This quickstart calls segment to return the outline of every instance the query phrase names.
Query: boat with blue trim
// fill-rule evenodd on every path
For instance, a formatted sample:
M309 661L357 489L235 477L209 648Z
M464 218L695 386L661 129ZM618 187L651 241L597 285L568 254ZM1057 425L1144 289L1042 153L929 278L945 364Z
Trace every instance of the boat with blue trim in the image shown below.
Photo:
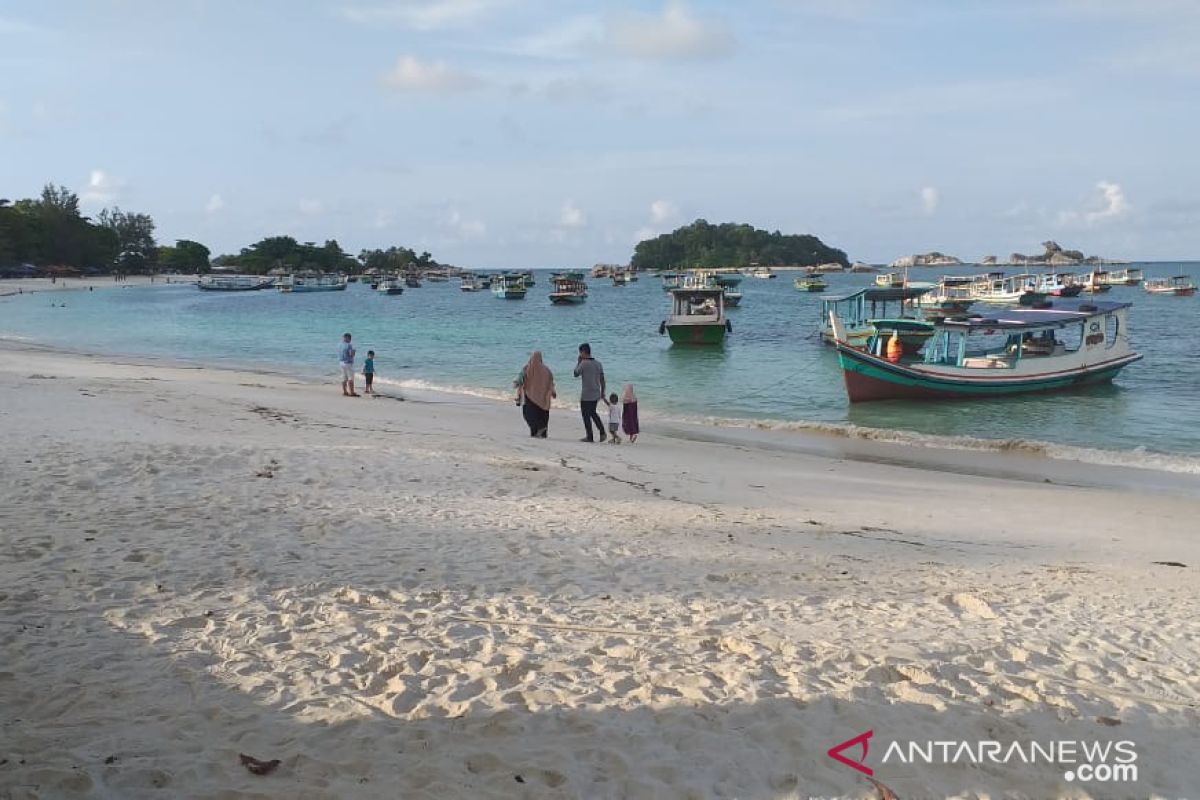
M919 355L904 359L886 331L880 331L863 346L854 346L836 314L829 317L850 403L892 399L939 399L997 397L1035 392L1058 391L1111 381L1125 367L1143 357L1131 349L1125 317L1130 303L1094 302L1058 306L1046 309L1017 308L997 310L986 316L948 318L936 324L936 331Z

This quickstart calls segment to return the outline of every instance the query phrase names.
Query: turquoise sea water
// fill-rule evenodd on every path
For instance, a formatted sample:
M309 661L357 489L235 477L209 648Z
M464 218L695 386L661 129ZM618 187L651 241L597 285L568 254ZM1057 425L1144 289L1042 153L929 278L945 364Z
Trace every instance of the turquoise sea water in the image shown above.
M1113 385L1067 394L944 403L896 401L849 406L834 353L817 338L818 296L794 291L789 272L774 280L744 278L742 307L729 310L734 332L720 348L673 346L657 331L669 303L655 276L621 288L590 279L590 297L582 306L551 306L546 273L523 301L503 301L486 292L462 293L456 283L429 283L398 296L382 296L357 283L342 292L303 294L202 292L189 285L30 294L0 299L0 335L88 352L150 356L231 366L266 368L336 381L336 349L343 331L352 331L360 358L374 348L379 382L453 388L502 397L511 395L510 382L533 348L542 350L559 383L560 399L571 401L577 388L571 374L578 344L589 340L616 392L625 381L634 383L645 415L804 428L815 427L873 437L876 430L911 433L914 440L943 436L971 446L1068 446L1111 451L1188 471L1200 471L1200 298L1152 297L1137 287L1115 287L1104 299L1133 301L1129 322L1131 338L1145 359L1125 370ZM1200 279L1200 263L1142 264L1149 277L1187 272ZM830 293L867 285L872 275L830 275ZM913 280L934 280L939 270L916 270Z

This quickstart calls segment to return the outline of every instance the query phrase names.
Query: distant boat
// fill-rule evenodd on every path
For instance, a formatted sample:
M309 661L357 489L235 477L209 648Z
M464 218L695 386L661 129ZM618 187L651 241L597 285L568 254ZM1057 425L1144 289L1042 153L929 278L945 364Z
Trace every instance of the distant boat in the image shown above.
M717 287L691 288L682 287L671 291L672 307L670 315L660 325L659 332L669 334L672 343L710 345L723 343L726 334L733 330L724 313L725 303L724 289Z
M419 277L414 274L409 274L405 276L404 285L409 288L421 288L421 283Z
M976 278L970 276L943 276L929 293L920 296L916 302L927 319L934 319L966 312L975 301L970 287Z
M1084 288L1083 284L1076 282L1074 276L1066 273L1048 273L1038 277L1035 292L1051 296L1068 298L1078 296Z
M264 278L260 276L214 276L199 279L195 284L200 290L229 292L236 291L256 291L269 288L275 284L275 278Z
M1006 277L1003 272L993 272L978 278L971 285L972 296L977 300L984 303L1003 304L1037 305L1045 302L1047 294L1038 290L1039 283L1036 275L1022 274Z
M1180 296L1193 296L1196 292L1197 288L1188 275L1182 274L1166 278L1146 279L1143 287L1147 293Z
M828 283L818 274L814 273L795 278L792 284L796 290L804 292L824 292L828 287Z
M611 278L613 286L620 287L628 285L631 281L630 273L623 271L612 272Z
M491 289L494 296L504 299L525 299L528 289L522 274L506 273L493 277Z
M399 295L403 293L405 288L398 277L388 277L380 281L376 289L378 293L389 295Z
M758 267L753 269L749 272L750 276L759 279L773 279L778 276L768 267Z
M1099 269L1095 269L1087 273L1080 275L1075 278L1078 283L1082 285L1084 291L1092 294L1105 293L1111 290L1113 284L1109 282L1107 270Z
M466 292L477 292L489 287L484 285L482 276L471 274L466 274L461 277L460 284L461 291ZM487 285L490 286L490 280Z
M282 278L273 285L281 292L290 293L336 291L345 290L348 284L344 278L336 275L317 275L313 276L289 275Z
M882 331L863 346L853 345L835 314L830 319L848 396L851 403L890 399L946 399L1006 396L1027 393L1063 390L1111 381L1123 368L1142 357L1130 348L1126 319L1127 303L1100 302L1068 308L998 310L993 316L948 319L937 324L936 332L922 356L910 360L886 356L889 333Z
M580 304L586 301L588 295L586 283L584 281L582 273L578 272L558 274L552 278L552 290L549 296L551 303L560 305L569 304Z
M1103 281L1110 286L1118 286L1122 285L1131 286L1136 286L1142 283L1144 279L1144 274L1142 269L1133 267L1124 269L1107 271Z

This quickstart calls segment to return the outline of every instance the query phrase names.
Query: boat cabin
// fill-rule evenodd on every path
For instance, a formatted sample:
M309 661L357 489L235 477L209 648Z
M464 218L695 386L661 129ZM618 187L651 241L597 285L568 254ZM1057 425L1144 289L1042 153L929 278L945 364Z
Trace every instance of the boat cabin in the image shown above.
M1019 309L1003 310L985 317L952 318L941 322L924 349L923 360L926 364L974 369L1015 369L1023 360L1061 357L1087 351L1118 348L1121 353L1128 352L1129 345L1125 327L1125 316L1129 303L1098 302L1050 309Z

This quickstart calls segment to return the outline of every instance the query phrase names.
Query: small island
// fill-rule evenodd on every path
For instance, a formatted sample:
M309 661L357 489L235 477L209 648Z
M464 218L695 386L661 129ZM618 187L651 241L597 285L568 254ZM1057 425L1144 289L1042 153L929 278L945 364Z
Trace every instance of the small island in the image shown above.
M772 267L812 267L833 262L845 270L850 262L842 250L828 246L815 236L808 234L785 234L758 229L747 224L725 223L714 225L701 218L672 232L637 243L630 265L634 270L763 266Z

